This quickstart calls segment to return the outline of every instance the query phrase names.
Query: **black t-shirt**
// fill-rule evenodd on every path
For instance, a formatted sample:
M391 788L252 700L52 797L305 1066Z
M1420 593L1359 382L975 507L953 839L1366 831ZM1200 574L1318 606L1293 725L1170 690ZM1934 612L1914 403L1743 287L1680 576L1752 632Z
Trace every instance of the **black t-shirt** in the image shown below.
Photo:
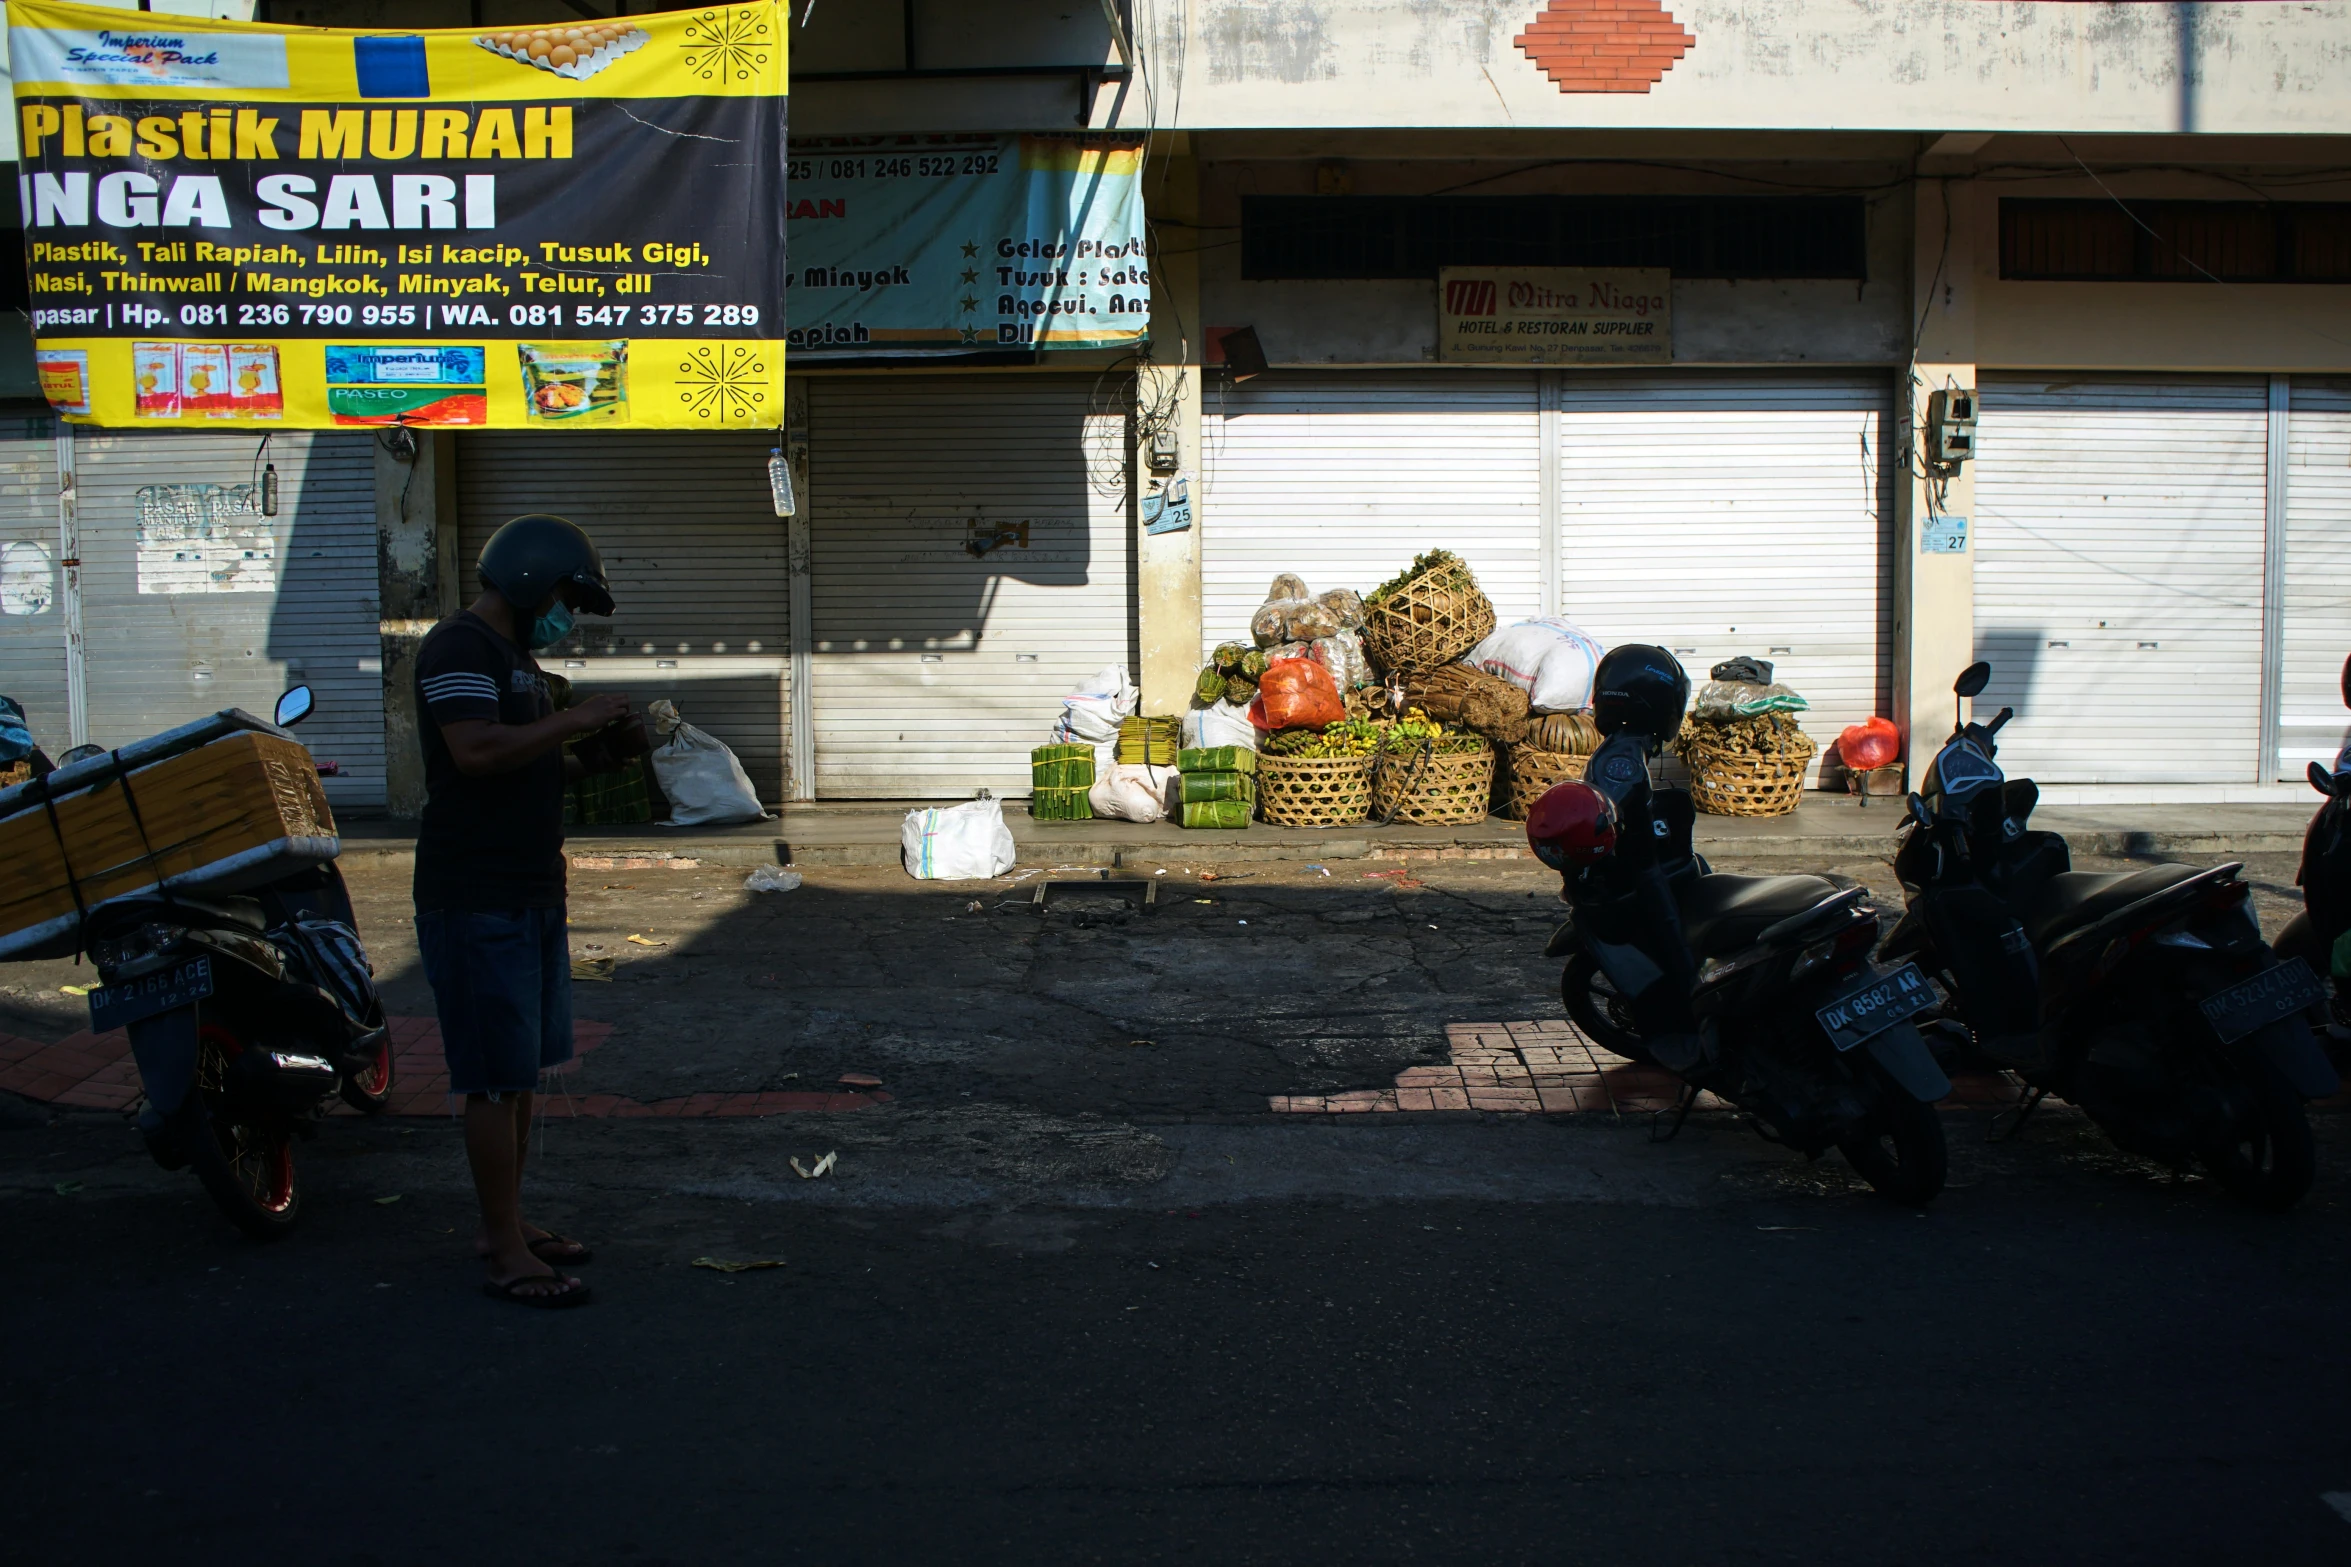
M553 712L546 677L529 655L471 612L461 612L427 634L416 659L416 683L428 796L416 851L414 895L418 909L502 909L562 907L565 901L563 813L565 786L563 754L559 748L515 771L473 778L458 771L439 726L472 718L526 725Z

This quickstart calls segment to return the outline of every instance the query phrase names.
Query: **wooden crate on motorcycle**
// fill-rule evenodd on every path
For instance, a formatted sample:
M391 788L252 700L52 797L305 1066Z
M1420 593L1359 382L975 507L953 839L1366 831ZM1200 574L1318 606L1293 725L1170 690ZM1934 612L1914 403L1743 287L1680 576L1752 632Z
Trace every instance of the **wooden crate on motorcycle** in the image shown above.
M72 950L82 907L158 887L195 895L232 892L276 879L308 864L333 859L339 850L336 827L309 752L286 733L234 710L0 792L0 861L10 868L0 885L0 959Z

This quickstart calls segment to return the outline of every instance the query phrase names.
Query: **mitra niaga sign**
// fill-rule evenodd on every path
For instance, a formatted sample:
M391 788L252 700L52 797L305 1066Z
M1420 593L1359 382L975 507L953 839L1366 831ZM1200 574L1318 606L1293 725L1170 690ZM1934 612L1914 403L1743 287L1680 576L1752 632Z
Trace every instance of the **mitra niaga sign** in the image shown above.
M1662 269L1589 269L1518 267L1448 267L1439 273L1439 358L1448 362L1523 365L1649 364L1671 361L1670 274Z

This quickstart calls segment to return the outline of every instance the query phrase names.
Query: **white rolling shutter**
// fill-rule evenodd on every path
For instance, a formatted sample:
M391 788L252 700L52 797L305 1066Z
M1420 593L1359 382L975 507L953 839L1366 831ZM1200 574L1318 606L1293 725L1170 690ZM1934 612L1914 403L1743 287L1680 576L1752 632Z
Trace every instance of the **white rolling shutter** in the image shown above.
M2339 685L2344 659L2351 654L2351 384L2296 381L2292 389L2287 456L2287 532L2284 584L2284 648L2278 776L2298 781L2311 761L2331 762L2351 734L2351 714L2345 711Z
M60 569L57 560L60 524L53 421L46 415L0 419L0 692L22 704L35 742L54 758L70 745Z
M1295 572L1317 593L1339 586L1367 592L1431 549L1447 548L1466 560L1504 623L1541 612L1541 465L1536 375L1525 372L1370 372L1356 373L1276 372L1209 394L1204 411L1205 481L1200 512L1204 651L1230 639L1249 643L1249 622L1276 574Z
M1995 669L1978 711L2013 705L2018 715L2001 736L2003 766L2014 776L2075 783L2250 782L2259 768L2267 432L2267 382L2251 378L2061 377L2044 373L1983 378L1974 524L1976 647Z
M1891 389L1883 375L1566 373L1559 392L1560 611L1607 645L1643 641L1672 647L1699 684L1713 664L1740 653L1770 659L1777 678L1807 698L1806 730L1825 745L1844 727L1890 709L1892 633L1891 473L1885 460Z
M315 757L340 768L324 785L334 805L381 806L385 797L374 474L371 435L290 431L263 437L251 432L76 430L74 436L81 544L89 731L92 741L113 747L232 705L267 718L287 684L309 683L317 706L298 732ZM239 509L231 493L258 482L264 462L275 466L280 480L280 510L273 519ZM216 529L212 542L188 539L183 524L208 508ZM244 534L243 560L232 564L218 549L229 532Z
M1107 665L1133 670L1137 659L1123 401L1094 378L972 375L820 378L809 382L812 689L817 794L824 798L968 798L984 786L1000 796L1028 793L1030 749L1046 742L1063 697Z
M461 602L470 602L481 590L474 564L494 530L516 515L549 511L579 524L597 544L613 591L616 612L610 620L583 616L572 640L537 655L543 666L570 679L576 696L619 690L639 705L667 697L684 719L732 747L763 802L784 799L788 750L789 610L785 520L775 516L765 468L775 437L765 432L686 434L499 431L463 434L457 439Z

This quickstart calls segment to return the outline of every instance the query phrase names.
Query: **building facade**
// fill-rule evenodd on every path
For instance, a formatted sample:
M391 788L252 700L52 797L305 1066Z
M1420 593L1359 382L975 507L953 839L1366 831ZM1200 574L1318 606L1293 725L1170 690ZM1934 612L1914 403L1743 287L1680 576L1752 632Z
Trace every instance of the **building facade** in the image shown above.
M1114 132L1141 138L1151 254L1147 348L796 357L787 427L775 437L424 433L412 455L366 437L279 438L272 462L305 480L247 668L257 690L290 669L349 678L375 750L352 741L351 803L416 801L401 655L420 626L473 592L466 564L498 521L525 509L573 515L604 544L622 611L561 655L575 684L663 696L733 745L770 798L931 798L1019 792L1058 697L1108 663L1132 669L1151 712L1182 709L1204 648L1240 635L1275 572L1365 590L1437 546L1463 554L1505 617L1563 613L1606 641L1665 642L1697 669L1739 652L1773 659L1823 739L1875 712L1895 718L1917 758L1942 735L1956 671L1989 657L2011 764L2061 792L2232 798L2273 789L2345 739L2336 675L2351 644L2351 4L1801 0L1762 9L1721 0L917 0L880 8L819 3L794 13L792 134L897 144L972 134ZM1442 341L1443 270L1485 267L1642 269L1669 291L1664 353L1636 365L1462 363ZM77 700L51 609L0 615L0 667L56 708L162 717L223 665L183 632L207 606L104 601L92 578ZM560 2L296 0L272 18L340 25L514 25L566 15ZM57 443L30 408L12 435L0 549L56 548ZM157 457L228 468L251 456L176 436L80 433L84 519ZM1938 467L1924 437L1933 393L1976 394L1973 456ZM800 479L800 515L774 517L761 470L780 439ZM1193 525L1146 532L1143 499L1186 480ZM123 670L102 667L100 625L124 627ZM299 586L296 536L323 551Z

